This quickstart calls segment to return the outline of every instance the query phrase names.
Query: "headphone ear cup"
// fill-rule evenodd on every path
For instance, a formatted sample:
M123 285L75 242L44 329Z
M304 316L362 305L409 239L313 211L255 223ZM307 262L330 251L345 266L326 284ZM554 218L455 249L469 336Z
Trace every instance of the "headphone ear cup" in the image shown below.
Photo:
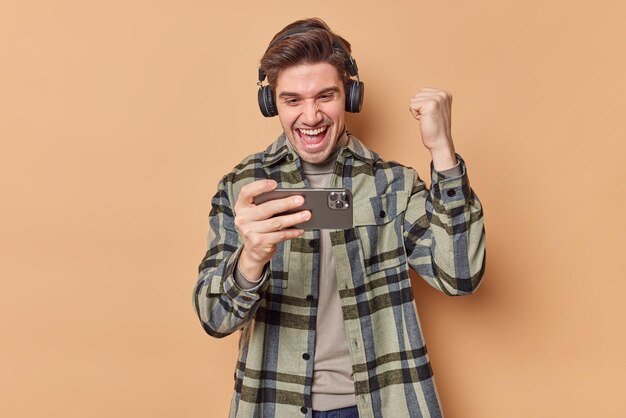
M350 79L347 86L346 90L345 111L353 113L357 113L361 111L364 93L364 84L357 80Z
M259 88L258 95L258 101L261 112L265 117L272 117L278 114L275 103L274 96L272 89L268 86L263 86Z

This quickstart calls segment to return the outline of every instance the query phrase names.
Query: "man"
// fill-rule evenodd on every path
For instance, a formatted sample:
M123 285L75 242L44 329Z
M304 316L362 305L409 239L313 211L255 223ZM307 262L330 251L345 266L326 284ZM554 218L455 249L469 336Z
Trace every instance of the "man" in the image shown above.
M291 23L274 37L261 61L259 102L264 115L278 114L284 133L264 151L246 158L220 181L210 214L209 249L202 262L194 296L194 306L206 333L219 338L241 330L230 417L438 417L442 415L412 295L408 267L412 267L431 285L449 295L466 295L478 288L485 266L485 241L481 204L469 185L463 160L455 153L451 135L451 94L424 87L410 102L410 110L419 123L423 143L432 155L432 183L429 191L413 169L380 158L345 129L345 108L358 112L363 92L356 68L348 42L332 32L319 18ZM302 230L293 226L313 216L307 209L284 215L284 211L302 206L303 198L291 197L254 205L254 197L279 187L348 187L353 193L354 227L346 230ZM260 84L267 75L270 87Z

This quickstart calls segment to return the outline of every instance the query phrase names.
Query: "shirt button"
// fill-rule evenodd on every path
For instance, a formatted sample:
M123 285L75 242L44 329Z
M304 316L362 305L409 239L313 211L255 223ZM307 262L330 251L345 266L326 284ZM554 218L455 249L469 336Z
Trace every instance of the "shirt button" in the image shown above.
M310 359L310 355L308 353L304 353L303 352L302 357L304 360L308 360Z
M317 246L317 242L316 240L312 240L309 242L309 246L312 248L316 248Z
M447 195L450 197L452 197L456 195L456 193L454 189L451 189L447 191Z
M312 295L307 295L306 298L307 301L312 302L314 299Z
M290 153L286 155L286 157L288 161L292 161L293 159L293 155Z
M303 406L304 407L301 407L300 411L304 414L308 413L307 412L307 408Z
M386 212L383 210L382 209L379 213L379 215L382 219L383 218L386 216Z

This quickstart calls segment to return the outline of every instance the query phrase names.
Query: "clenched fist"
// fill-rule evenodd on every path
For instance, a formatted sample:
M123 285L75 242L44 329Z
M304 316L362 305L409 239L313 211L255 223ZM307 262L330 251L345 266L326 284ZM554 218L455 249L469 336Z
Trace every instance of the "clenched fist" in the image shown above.
M409 109L413 116L419 121L422 139L425 147L431 152L435 168L440 171L450 168L456 164L456 158L451 133L451 113L452 95L448 92L437 89L425 87L420 90L410 101Z

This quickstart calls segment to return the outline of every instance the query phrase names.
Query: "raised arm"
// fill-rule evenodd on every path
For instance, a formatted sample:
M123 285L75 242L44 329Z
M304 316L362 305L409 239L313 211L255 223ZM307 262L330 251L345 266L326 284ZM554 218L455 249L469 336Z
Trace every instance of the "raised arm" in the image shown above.
M465 295L473 292L480 284L485 269L485 234L482 205L470 186L465 164L461 157L455 152L451 134L451 111L452 95L444 91L425 87L417 93L410 102L409 110L419 122L423 144L430 152L432 157L431 172L432 183L429 191L423 181L415 174L413 188L405 217L405 244L410 265L431 285L449 295ZM440 172L453 168L458 163L457 174L451 177Z

